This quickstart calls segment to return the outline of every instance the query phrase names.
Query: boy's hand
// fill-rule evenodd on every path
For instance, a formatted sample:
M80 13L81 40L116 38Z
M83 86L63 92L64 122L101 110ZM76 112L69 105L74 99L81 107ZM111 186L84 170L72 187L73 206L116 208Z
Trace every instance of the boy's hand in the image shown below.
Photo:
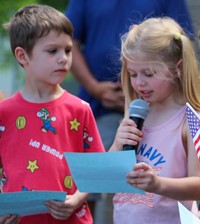
M76 194L72 195L68 195L66 198L65 202L51 201L46 202L45 204L48 208L50 213L55 219L62 220L67 220L75 211L80 205L80 202L79 197L76 196Z
M18 216L14 215L3 215L5 216L0 216L0 224L18 224L19 222L20 221Z

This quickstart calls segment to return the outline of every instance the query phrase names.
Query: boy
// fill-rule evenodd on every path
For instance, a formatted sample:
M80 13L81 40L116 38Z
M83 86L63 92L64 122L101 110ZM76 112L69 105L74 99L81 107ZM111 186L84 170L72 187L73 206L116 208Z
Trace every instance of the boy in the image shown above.
M68 193L65 202L50 201L46 203L50 214L42 214L24 217L8 216L1 217L0 223L41 224L61 224L70 223L77 224L92 223L92 218L86 202L88 194L79 192L74 183L69 169L63 155L64 152L103 152L104 150L90 107L87 103L65 91L60 85L71 67L72 61L72 39L73 27L70 21L61 13L49 6L35 4L24 7L18 10L8 23L4 25L9 32L12 51L18 62L24 68L25 74L25 84L21 90L0 104L0 118L1 126L4 127L0 133L0 164L3 168L2 187L2 192L13 192L18 191L47 190L64 191Z

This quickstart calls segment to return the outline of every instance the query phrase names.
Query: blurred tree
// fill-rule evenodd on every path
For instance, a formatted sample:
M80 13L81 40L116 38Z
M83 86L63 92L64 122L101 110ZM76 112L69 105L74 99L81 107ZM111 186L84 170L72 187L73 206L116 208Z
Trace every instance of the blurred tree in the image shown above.
M8 34L4 29L2 25L6 22L9 21L10 17L20 8L26 5L35 3L46 4L51 6L54 7L62 12L64 12L66 8L68 1L69 0L58 0L60 1L52 0L8 0L1 0L0 9L0 41L1 53L2 51L4 55L3 59L1 55L0 56L1 61L0 64L3 62L7 61L10 53L10 49L8 53L7 50L9 47L7 43L7 36ZM5 39L6 36L6 41Z
M42 4L46 4L51 6L62 12L64 12L68 3L68 0L58 0L60 1L52 0L38 0L38 2Z
M1 0L0 9L0 25L1 23L0 29L1 35L3 31L4 33L4 30L2 26L3 23L7 22L16 10L25 5L37 2L37 0L16 0L18 1L14 0Z
M21 7L25 5L30 4L37 2L37 0L1 0L0 9L0 46L1 50L0 59L0 65L4 64L5 66L12 60L10 56L11 54L10 48L8 42L7 35L8 35L7 31L4 30L3 25L4 23L9 21L10 17Z
M46 4L51 6L61 11L62 12L64 12L66 7L68 3L68 0L58 0L60 1L52 0L15 0L1 0L0 9L0 25L1 23L0 30L1 35L3 31L4 34L4 32L2 26L2 24L8 21L9 19L17 9L26 5L34 3Z

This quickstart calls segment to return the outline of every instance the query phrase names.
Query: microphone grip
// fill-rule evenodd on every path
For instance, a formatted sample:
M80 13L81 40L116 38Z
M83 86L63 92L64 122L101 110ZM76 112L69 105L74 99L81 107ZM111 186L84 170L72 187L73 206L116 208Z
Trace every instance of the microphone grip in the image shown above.
M134 117L130 116L130 120L131 118L136 124L138 129L141 130L142 130L143 122L144 124L144 119L143 119L139 117ZM136 145L124 145L123 149L124 151L129 150L135 150L137 153L138 144Z

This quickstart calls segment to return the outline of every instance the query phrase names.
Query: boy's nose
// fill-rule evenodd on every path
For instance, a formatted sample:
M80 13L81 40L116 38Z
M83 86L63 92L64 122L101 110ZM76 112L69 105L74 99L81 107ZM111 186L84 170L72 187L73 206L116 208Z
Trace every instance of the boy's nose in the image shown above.
M58 64L65 64L67 61L67 57L66 56L62 56L60 57L59 57L58 61L57 59Z

